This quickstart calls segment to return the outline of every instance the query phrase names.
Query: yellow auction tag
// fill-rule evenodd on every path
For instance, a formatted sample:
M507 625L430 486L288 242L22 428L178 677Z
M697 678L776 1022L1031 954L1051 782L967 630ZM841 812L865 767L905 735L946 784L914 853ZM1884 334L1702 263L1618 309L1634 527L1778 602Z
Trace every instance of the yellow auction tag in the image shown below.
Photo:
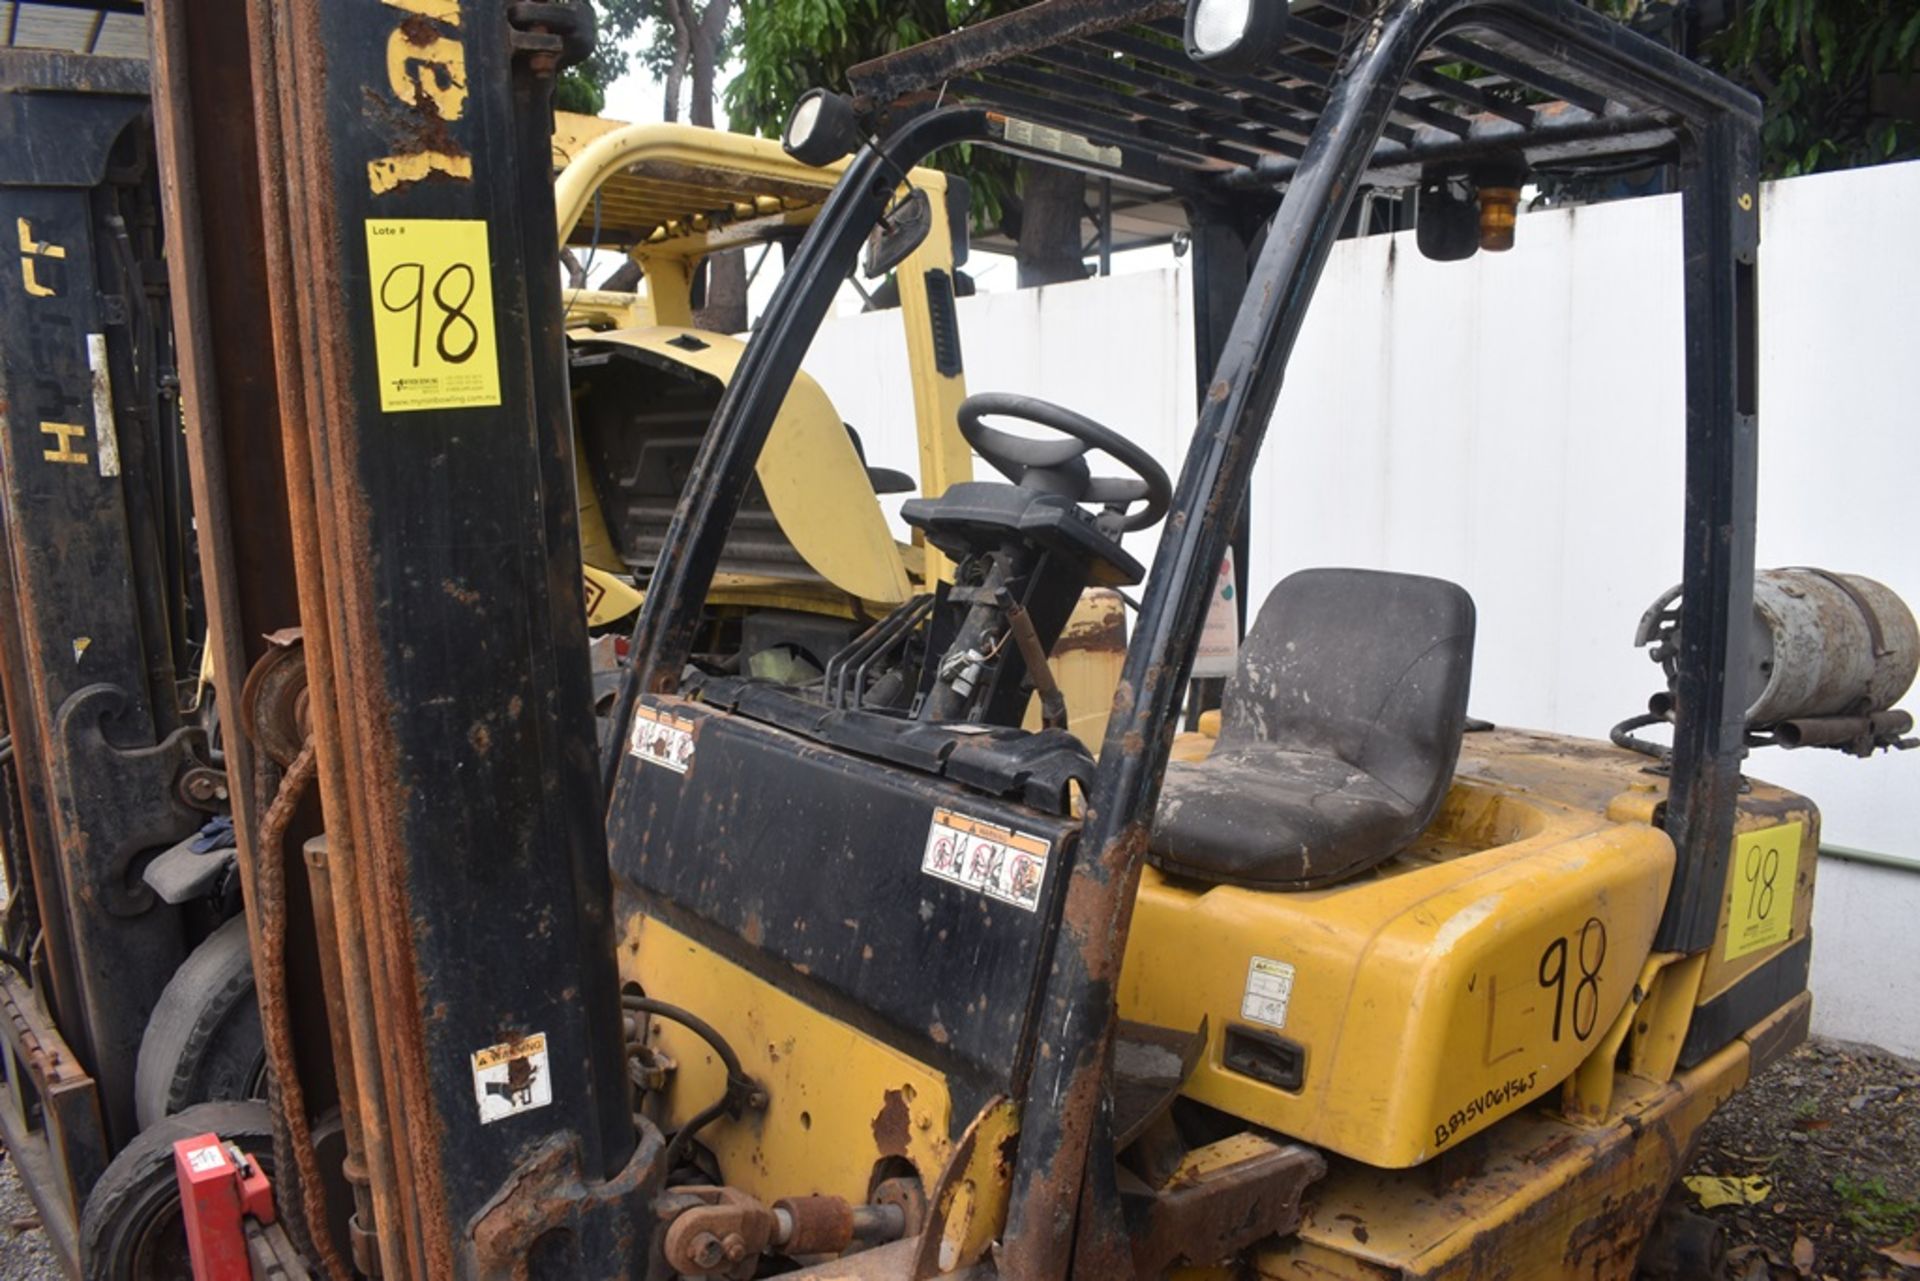
M1730 873L1725 958L1729 961L1786 941L1792 933L1798 858L1805 826L1799 821L1736 835Z
M501 401L486 222L479 220L441 219L368 219L366 229L372 292L373 322L382 411L397 412L499 405Z

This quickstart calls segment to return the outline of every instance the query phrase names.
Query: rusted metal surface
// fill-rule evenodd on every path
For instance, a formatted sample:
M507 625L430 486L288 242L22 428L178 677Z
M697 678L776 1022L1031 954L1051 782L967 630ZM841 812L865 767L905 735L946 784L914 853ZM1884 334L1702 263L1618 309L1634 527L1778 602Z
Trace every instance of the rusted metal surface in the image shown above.
M899 1236L914 1236L920 1232L927 1219L927 1196L921 1181L913 1177L898 1177L883 1180L875 1186L870 1199L875 1206L898 1208L900 1214L901 1224Z
M1003 62L1011 53L1081 38L1154 19L1178 16L1186 8L1182 0L1052 0L968 26L958 32L853 66L847 76L863 108L885 107L899 96Z
M268 192L268 223L286 228L269 248L292 514L322 795L328 814L342 964L385 1269L392 1275L500 1274L523 1268L546 1223L572 1222L573 1270L601 1273L606 1251L644 1255L646 1228L599 1180L615 1178L630 1198L640 1185L619 1040L618 1002L591 765L592 735L557 284L536 267L555 252L545 108L552 84L515 50L542 56L541 32L515 34L498 4L388 6L376 23L328 3L259 1L250 12L268 73L256 76L263 131L277 139L285 190ZM366 277L368 219L472 219L486 222L486 256L500 402L393 416L378 405L373 283ZM541 1100L498 1119L476 1108L475 1054L543 1035ZM390 39L413 50L406 75L389 72ZM478 174L466 164L484 145L490 165Z
M0 149L0 220L21 242L12 270L0 274L0 492L8 572L4 684L20 794L34 816L25 824L39 913L49 933L53 1011L98 1082L108 1135L122 1141L133 1133L132 1070L148 1014L184 949L177 913L127 875L137 857L194 831L202 818L179 799L176 784L198 744L166 738L178 721L169 623L177 580L158 571L165 518L155 504L174 437L159 426L165 405L148 274L159 254L144 96L130 82L101 82L90 59L79 55L30 55L0 49L0 114L25 137L58 137L59 145ZM139 778L121 780L123 763Z
M384 962L369 946L349 783L352 768L336 730L338 713L328 609L328 566L315 511L315 474L308 430L311 416L325 411L325 391L318 379L319 361L303 328L300 302L306 291L296 272L312 233L309 208L288 196L298 167L311 161L296 144L303 110L311 112L314 104L302 101L297 77L306 62L292 51L288 8L261 0L247 0L246 21L256 135L254 151L261 173L274 176L259 188L280 428L279 441L306 663L322 806L333 819L329 839L329 882L340 945L339 960L352 1053L351 1069L342 1075L358 1087L368 1190L375 1228L381 1273L390 1277L414 1276L422 1248L403 1205L402 1187L409 1186L404 1152L393 1143L385 1065L377 1022L376 968ZM308 132L308 145L325 151L325 134Z
M910 1277L917 1281L963 1271L985 1259L1004 1211L1019 1138L1017 1115L1009 1099L995 1098L985 1106L964 1131L927 1198L927 1221L912 1244ZM897 1268L889 1276L900 1276Z
M871 1126L875 1151L881 1155L905 1156L910 1136L910 1113L902 1091L890 1089L884 1092L884 1103Z
M733 1188L689 1186L676 1188L657 1199L653 1208L666 1224L661 1256L675 1273L696 1277L721 1277L744 1281L756 1275L762 1256L774 1246L781 1227L776 1210ZM830 1226L817 1206L807 1205L797 1214L790 1204L788 1213L795 1230L820 1235ZM808 1201L833 1201L837 1198L809 1198ZM850 1240L851 1220L846 1221ZM845 1202L837 1202L844 1212Z
M65 879L57 852L36 721L31 713L31 678L23 647L24 638L12 626L0 626L0 696L6 703L11 755L0 767L10 773L12 792L20 805L18 834L25 848L8 850L10 871L24 864L28 868L41 931L41 964L47 977L40 997L44 1008L57 1018L64 1014L72 1020L74 1048L83 1056L89 1053L86 1023L80 1016L82 1006L67 914L58 908L65 898ZM19 618L14 586L11 540L0 537L0 619ZM17 949L28 945L33 921L22 922L22 936L7 940Z
M78 1275L77 1222L85 1196L108 1162L109 1154L96 1085L41 1007L37 995L9 970L0 969L0 1035L4 1035L9 1080L27 1089L40 1106L37 1119L28 1111L26 1098L11 1089L0 1101L0 1136L4 1136L8 1158L19 1163L26 1187L39 1210L50 1240L71 1274Z
M580 1253L598 1260L591 1269L553 1259L544 1260L553 1275L617 1275L640 1268L652 1250L652 1216L645 1207L660 1190L664 1173L662 1136L650 1124L642 1123L628 1165L608 1180L583 1170L580 1153L564 1136L555 1136L535 1150L496 1196L482 1207L468 1226L461 1252L461 1273L486 1281L496 1278L527 1281L536 1244L553 1234L565 1234Z
M1247 1246L1270 1236L1283 1236L1295 1230L1302 1216L1301 1199L1306 1189L1326 1173L1326 1162L1319 1153L1299 1145L1262 1143L1235 1162L1194 1174L1178 1174L1131 1217L1133 1266L1138 1277L1157 1277L1176 1265L1205 1266L1229 1261Z
M1117 595L1108 594L1104 588L1088 594L1089 600L1098 593L1115 602L1115 609L1081 609L1071 616L1051 652L1055 659L1077 651L1123 654L1126 648L1126 627L1124 607L1119 606Z
M148 66L144 60L21 48L7 46L5 58L0 58L0 92L45 91L119 95L138 97L147 94L149 83Z
M258 933L254 970L268 1062L273 1072L296 1169L307 1233L325 1273L337 1281L347 1281L350 1273L333 1245L322 1179L312 1138L306 1095L294 1053L293 1019L288 1000L286 858L284 847L290 824L307 789L312 785L317 766L314 751L309 744L288 767L262 821L254 852L259 858L254 877L255 901L251 904Z
M854 1240L855 1221L853 1207L841 1198L826 1196L785 1197L774 1203L774 1212L788 1224L780 1243L788 1252L801 1255L838 1254L844 1251Z
M225 743L241 874L255 956L278 956L256 987L265 1028L279 1052L275 1068L282 1099L296 1103L278 1122L291 1130L306 1129L305 1100L317 1111L356 1080L338 986L344 968L336 943L319 941L318 914L333 916L333 904L312 901L315 882L288 865L320 827L320 806L306 803L280 820L284 839L257 840L269 797L259 791L259 764L291 765L305 738L300 702L305 680L297 648L300 592L293 553L287 463L283 455L283 400L298 400L297 368L282 368L273 274L261 270L288 234L284 219L268 219L269 195L281 192L277 118L258 111L274 102L270 50L251 41L247 0L155 0L150 6L159 144L163 155L180 372L215 688L235 728ZM366 1197L369 1167L390 1168L390 1162L366 1162L354 1098L340 1097L355 1192ZM325 1180L299 1180L313 1239L337 1276L340 1266L315 1196ZM260 871L279 893L261 894ZM307 1157L312 1146L293 1141L291 1151ZM271 914L266 937L259 918L264 904ZM266 695L250 678L268 676ZM334 879L322 877L317 888L331 892Z
M310 737L309 694L304 652L297 628L273 634L272 645L247 675L239 706L239 722L248 738L277 765L285 769L299 755Z
M1633 1276L1639 1247L1669 1188L1685 1169L1702 1124L1757 1069L1762 1046L1806 1013L1806 999L1755 1027L1700 1067L1662 1084L1622 1076L1622 1100L1608 1126L1579 1127L1547 1110L1526 1110L1481 1137L1483 1161L1446 1184L1437 1183L1425 1170L1386 1171L1335 1158L1328 1176L1310 1194L1308 1216L1294 1237L1255 1256L1262 1276L1318 1275L1337 1258L1336 1275L1358 1275L1370 1265L1384 1276L1454 1281L1527 1281L1546 1276L1593 1277L1625 1281Z
M332 1040L345 1154L341 1169L355 1199L348 1234L354 1268L363 1275L380 1276L381 1268L378 1252L377 1219L371 1192L361 1111L361 1100L354 1072L353 1052L346 985L334 906L334 894L327 839L324 835L305 842L303 853L307 868L324 997L327 1005L327 1024Z

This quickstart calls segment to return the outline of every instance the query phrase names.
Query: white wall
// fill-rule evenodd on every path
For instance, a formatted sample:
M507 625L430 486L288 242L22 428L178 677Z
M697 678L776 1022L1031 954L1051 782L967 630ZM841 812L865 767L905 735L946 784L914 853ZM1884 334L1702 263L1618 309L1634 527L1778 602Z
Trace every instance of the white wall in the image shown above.
M1600 737L1658 687L1658 672L1630 643L1641 609L1679 577L1682 427L1679 204L1675 197L1524 215L1514 252L1443 265L1421 259L1409 235L1344 242L1336 248L1300 339L1256 477L1250 577L1255 602L1285 573L1305 565L1350 564L1437 574L1465 584L1480 609L1473 713L1492 719ZM1820 566L1871 575L1920 604L1920 548L1908 502L1920 473L1917 403L1920 163L1775 183L1762 193L1759 564ZM1188 269L1171 269L962 301L960 315L970 388L1027 391L1074 407L1147 443L1176 471L1194 417ZM1816 919L1816 1027L1920 1055L1920 931L1897 926L1920 913L1920 874L1824 862ZM1826 841L1920 861L1920 752L1872 760L1767 750L1755 756L1755 773L1814 796L1825 812ZM883 313L829 322L807 363L866 441L872 461L913 471L917 463L898 317Z

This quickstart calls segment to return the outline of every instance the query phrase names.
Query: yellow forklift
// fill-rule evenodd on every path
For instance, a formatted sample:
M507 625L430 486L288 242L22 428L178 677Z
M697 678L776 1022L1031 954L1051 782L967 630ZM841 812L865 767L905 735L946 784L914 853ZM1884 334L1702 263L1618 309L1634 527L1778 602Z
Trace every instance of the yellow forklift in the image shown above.
M195 1266L244 1246L240 1275L479 1277L1604 1277L1713 1275L1714 1239L1662 1207L1703 1121L1802 1035L1818 816L1807 800L1742 775L1757 744L1871 750L1909 746L1913 619L1892 595L1858 576L1754 569L1759 104L1709 73L1569 0L1190 0L1049 0L854 70L851 97L815 90L797 104L783 142L798 161L845 165L721 394L651 566L607 754L595 757L562 289L540 270L559 241L548 192L552 76L589 43L570 5L469 0L252 0L236 52L232 6L156 0L177 190L196 190L180 135L259 146L263 290L229 298L182 290L183 331L216 337L264 320L275 352L271 432L226 412L211 384L192 431L202 557L227 685L256 661L250 611L291 571L308 655L297 753L236 808L257 958L275 957L290 812L316 791L326 822L304 858L334 924L321 945L353 1196L332 1202L306 1142L313 1112L262 978L284 1149L271 1204L240 1157L218 1223L190 1209ZM1682 191L1687 374L1679 584L1640 623L1666 687L1606 743L1486 726L1467 717L1475 612L1456 584L1358 569L1311 570L1284 580L1256 613L1217 712L1178 732L1206 608L1317 276L1363 188L1419 190L1421 249L1440 260L1507 246L1529 172L1662 158ZM847 274L927 235L908 175L927 155L981 145L1159 186L1188 205L1196 254L1199 420L1178 483L1122 431L1014 392L970 396L954 425L1003 479L923 487L902 515L949 563L803 680L742 664L743 636L711 602L805 352ZM1072 709L1045 673L1084 590L1141 589L1098 750L1067 732ZM289 563L256 562L235 504L257 483L286 497ZM209 1184L188 1177L213 1125L173 1149L190 1207ZM1165 520L1151 573L1123 538ZM246 67L249 113L209 69ZM927 340L961 355L930 307ZM423 288L382 291L402 268Z
M561 241L590 262L609 251L638 268L640 289L568 288L564 293L576 426L583 551L590 619L597 629L626 620L637 609L689 460L744 348L742 338L696 327L694 299L701 267L714 254L738 249L791 250L818 212L837 174L796 162L771 140L675 124L633 125L563 114L556 120L557 206ZM831 654L855 634L819 620L870 621L894 609L928 573L923 546L899 546L891 536L876 498L913 489L915 479L893 469L867 467L857 427L843 422L819 384L799 376L759 465L739 535L716 589L716 603L729 617L759 616L747 653ZM901 319L908 343L922 476L936 488L969 475L971 458L953 423L953 410L965 395L963 373L940 360L928 338L930 308L942 308L950 324L953 296L929 291L928 279L952 281L965 245L966 185L924 167L911 175L929 216L924 237L886 270L898 274ZM804 648L782 632L776 618L808 631Z

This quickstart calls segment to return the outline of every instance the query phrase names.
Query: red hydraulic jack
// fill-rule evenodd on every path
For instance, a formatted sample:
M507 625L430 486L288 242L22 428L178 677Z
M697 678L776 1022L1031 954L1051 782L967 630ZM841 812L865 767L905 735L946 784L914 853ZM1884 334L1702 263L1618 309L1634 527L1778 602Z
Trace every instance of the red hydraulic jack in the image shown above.
M310 1275L283 1229L276 1221L272 1184L259 1163L210 1132L176 1142L173 1149L185 1229L195 1281L249 1281L273 1279L305 1281Z

